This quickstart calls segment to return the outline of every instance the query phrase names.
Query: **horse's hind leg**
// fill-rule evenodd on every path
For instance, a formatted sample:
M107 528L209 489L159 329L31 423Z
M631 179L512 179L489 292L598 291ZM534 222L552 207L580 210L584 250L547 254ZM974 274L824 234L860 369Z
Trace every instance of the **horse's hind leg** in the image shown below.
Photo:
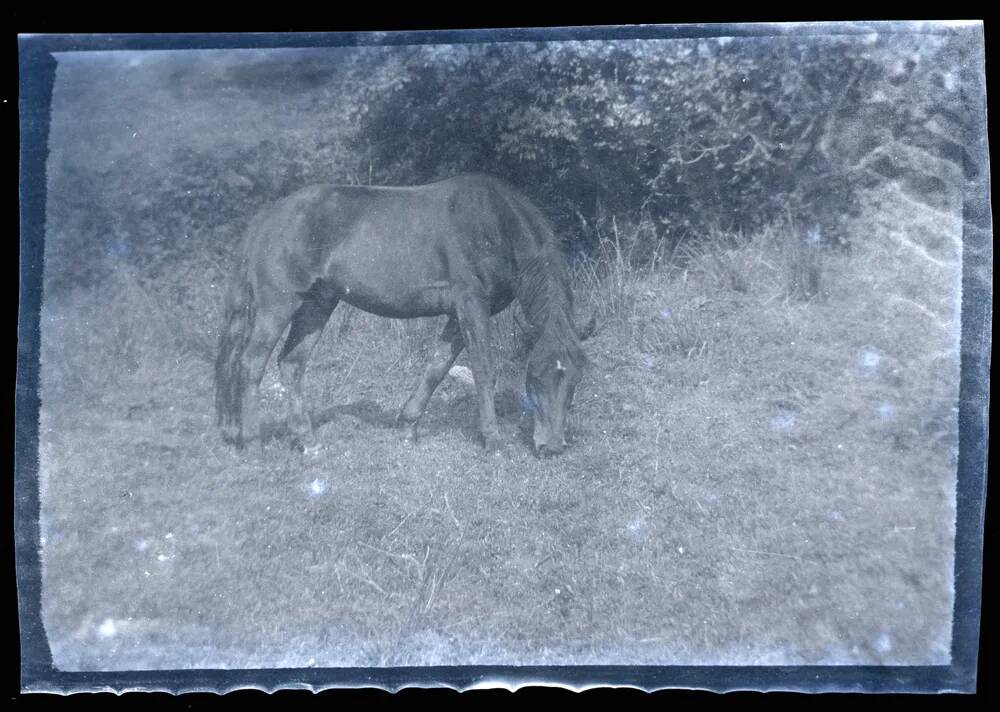
M337 298L325 298L321 295L313 293L307 296L293 317L289 332L278 358L279 368L283 385L289 390L289 404L288 423L292 438L292 447L301 451L304 447L304 442L312 432L312 421L304 407L303 392L303 379L308 360L320 338L324 328L338 302Z
M272 300L261 300L251 335L242 357L242 366L247 377L242 396L243 427L239 440L240 445L254 437L261 437L259 406L259 387L263 377L266 365L281 335L298 305L298 299L294 300L276 298Z
M425 409L428 402L434 391L449 371L464 347L464 342L456 317L450 317L436 343L434 353L419 382L401 410L399 418L406 426L406 440L415 441L417 437L417 424Z

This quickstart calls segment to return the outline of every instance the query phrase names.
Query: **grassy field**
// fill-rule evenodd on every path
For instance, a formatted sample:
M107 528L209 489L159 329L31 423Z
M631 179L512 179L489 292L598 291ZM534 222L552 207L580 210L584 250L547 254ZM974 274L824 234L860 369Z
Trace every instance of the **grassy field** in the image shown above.
M961 211L923 205L891 183L853 225L851 251L832 251L800 241L810 229L789 223L755 236L726 235L654 261L628 256L629 231L609 232L602 263L578 268L579 311L598 310L600 330L586 346L593 363L574 403L571 446L562 457L540 460L531 455L516 366L508 366L499 384L498 409L507 449L503 456L486 455L476 443L474 390L459 378L448 378L431 401L417 446L406 446L391 421L419 374L439 320L392 322L345 309L335 312L306 378L317 428L316 447L296 455L280 437L240 454L223 444L213 423L211 369L227 266L180 265L170 279L150 284L124 266L106 287L46 302L43 312L41 463L43 615L56 666L62 670L494 664L942 664L950 656L957 422ZM263 384L265 419L276 423L286 406L273 370ZM497 320L504 364L516 356L509 317Z

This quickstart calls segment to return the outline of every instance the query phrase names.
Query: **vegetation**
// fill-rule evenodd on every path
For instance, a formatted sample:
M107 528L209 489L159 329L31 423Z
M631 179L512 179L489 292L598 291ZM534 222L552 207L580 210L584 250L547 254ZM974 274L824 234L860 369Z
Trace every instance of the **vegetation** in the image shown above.
M395 48L263 57L143 59L100 77L88 63L61 63L53 119L43 340L41 474L45 622L57 666L64 669L449 664L798 664L941 664L950 653L963 172L970 171L959 143L961 72L949 34L845 38ZM593 364L574 404L572 446L558 459L531 456L514 319L494 320L499 359L498 410L509 451L500 459L475 447L475 392L461 378L448 378L430 403L420 444L405 447L392 418L422 370L441 320L390 321L338 307L312 362L306 385L319 443L302 456L289 450L278 425L286 400L272 370L262 388L272 439L241 454L224 445L213 427L211 370L222 299L244 225L259 204L309 182L412 183L470 169L499 173L544 206L565 239L581 313L598 312L600 328L587 349Z
M78 60L61 64L51 181L50 228L47 275L50 291L101 280L121 258L153 277L173 269L175 259L201 249L224 261L239 248L238 234L256 208L313 181L412 185L471 170L495 174L530 194L554 220L570 253L593 257L612 219L644 225L642 250L672 250L681 242L701 239L715 230L752 232L791 217L829 244L847 246L842 219L856 213L858 195L887 179L902 179L909 191L924 200L943 199L953 171L973 170L963 147L963 65L955 38L939 28L935 32L880 36L734 38L643 42L507 43L235 55L228 62L199 55L144 59L135 66L94 66ZM100 70L123 79L82 97L73 87L92 87Z

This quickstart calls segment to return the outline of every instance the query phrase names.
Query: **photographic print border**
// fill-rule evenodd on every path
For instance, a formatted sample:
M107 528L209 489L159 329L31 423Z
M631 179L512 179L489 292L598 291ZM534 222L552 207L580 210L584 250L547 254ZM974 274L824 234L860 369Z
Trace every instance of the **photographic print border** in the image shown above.
M20 293L15 410L15 549L20 628L22 690L26 692L123 691L138 690L175 692L373 687L391 690L413 687L447 687L461 690L489 687L513 688L535 684L581 689L597 686L626 686L649 690L676 688L722 691L759 690L869 692L975 692L980 629L987 453L992 304L992 232L984 83L962 87L978 108L968 125L965 145L975 149L976 177L967 180L964 192L961 363L952 661L949 666L664 666L442 667L146 671L124 672L64 672L54 668L42 622L38 476L40 320L46 196L46 166L50 110L56 63L51 53L120 50L227 49L618 39L654 39L801 34L815 35L908 32L954 32L966 35L964 63L977 69L972 75L985 83L982 23L858 23L751 24L384 32L151 35L40 35L19 37L20 193Z

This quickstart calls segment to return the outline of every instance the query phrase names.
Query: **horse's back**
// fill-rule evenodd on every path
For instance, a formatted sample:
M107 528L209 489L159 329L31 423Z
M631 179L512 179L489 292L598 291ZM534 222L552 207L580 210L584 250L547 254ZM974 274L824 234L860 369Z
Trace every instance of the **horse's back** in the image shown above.
M337 228L361 218L373 220L397 218L402 223L422 220L443 221L448 218L487 221L497 219L498 213L510 207L527 209L538 219L544 220L535 206L521 193L503 181L485 174L465 173L430 183L410 186L375 186L340 184L315 184L304 187L262 209L251 222L251 233L262 229L290 226L300 220L310 220L319 231ZM434 224L437 229L445 226Z
M319 278L333 284L346 295L367 294L366 302L376 314L397 315L406 311L405 299L427 292L425 285L475 286L490 293L495 308L504 308L511 298L518 262L552 250L554 243L551 230L539 211L522 195L498 179L481 174L464 174L428 184L411 186L371 186L324 184L306 186L264 209L251 224L252 254L261 277L294 292L308 290ZM424 314L445 303L436 298L416 310Z

